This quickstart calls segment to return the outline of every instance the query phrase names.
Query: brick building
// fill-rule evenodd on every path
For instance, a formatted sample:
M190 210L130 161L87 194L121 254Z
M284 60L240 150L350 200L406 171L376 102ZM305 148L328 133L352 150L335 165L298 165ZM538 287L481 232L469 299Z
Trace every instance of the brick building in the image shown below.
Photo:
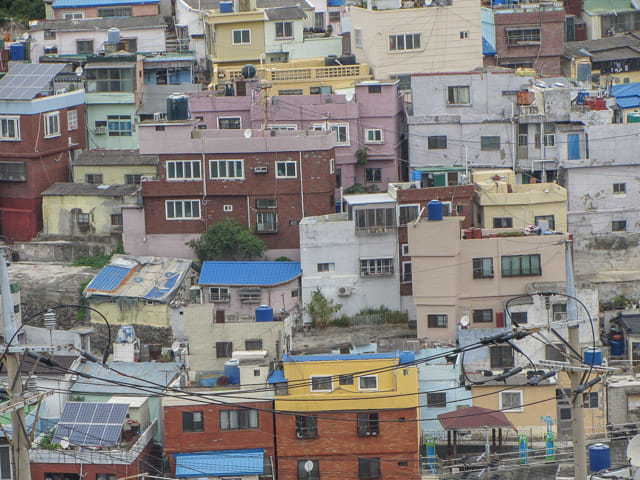
M55 183L69 181L69 166L75 154L85 148L85 94L83 89L57 94L55 77L65 68L64 64L47 65L17 64L0 82L0 235L8 242L31 240L42 228L42 193Z

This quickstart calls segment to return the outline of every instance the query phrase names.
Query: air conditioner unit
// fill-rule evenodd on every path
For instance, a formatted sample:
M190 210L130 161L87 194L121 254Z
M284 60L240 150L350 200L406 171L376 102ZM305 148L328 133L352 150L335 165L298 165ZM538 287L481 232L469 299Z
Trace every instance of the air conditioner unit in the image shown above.
M366 431L365 434L367 436L371 436L372 434L372 432L368 431Z
M567 320L566 319L566 312L555 312L554 315L554 321L558 321L558 322Z
M337 290L337 294L340 296L347 296L351 295L352 292L350 287L346 287L342 286L344 287L339 287Z
M149 181L154 181L155 179L155 177L153 176L141 176L141 180L142 182Z
M266 166L258 166L253 168L254 173L261 174L267 173L268 171L268 167Z
M95 126L94 133L97 135L105 135L107 132L107 127L105 126L97 126L96 128Z
M155 121L159 121L164 119L165 118L165 114L162 112L156 112L154 113L153 114L153 120Z

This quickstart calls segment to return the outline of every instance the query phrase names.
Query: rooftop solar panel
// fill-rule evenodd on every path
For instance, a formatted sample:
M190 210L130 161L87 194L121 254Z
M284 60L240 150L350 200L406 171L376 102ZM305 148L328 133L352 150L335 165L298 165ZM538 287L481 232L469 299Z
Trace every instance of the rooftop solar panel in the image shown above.
M49 84L57 74L65 68L66 64L15 64L9 71L0 81L0 99L11 100L31 100L40 92L49 89Z
M128 409L128 404L88 402L67 402L63 411L54 436L54 442L59 443L63 439L67 439L70 445L77 446L114 446L118 444Z

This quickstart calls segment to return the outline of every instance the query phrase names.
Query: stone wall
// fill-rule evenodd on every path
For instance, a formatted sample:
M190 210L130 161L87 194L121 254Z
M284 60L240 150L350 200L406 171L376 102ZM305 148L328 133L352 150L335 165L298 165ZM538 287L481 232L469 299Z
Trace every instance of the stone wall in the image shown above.
M92 256L107 254L114 250L118 244L122 242L122 238L119 234L117 235L78 239L62 238L42 240L36 240L28 242L18 242L14 243L12 251L16 253L18 261L57 262L72 262L79 257Z

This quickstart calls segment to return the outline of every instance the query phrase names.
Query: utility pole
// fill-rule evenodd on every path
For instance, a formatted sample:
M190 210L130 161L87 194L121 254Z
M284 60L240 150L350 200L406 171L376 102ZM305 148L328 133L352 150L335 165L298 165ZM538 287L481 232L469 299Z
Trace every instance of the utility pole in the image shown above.
M569 372L572 394L572 435L574 455L574 476L576 480L587 480L587 467L583 404L583 392L575 393L582 382L582 373L579 368L571 368ZM574 280L571 247L571 240L565 240L566 274L566 291L568 298L567 306L568 338L569 343L575 351L581 352L579 333L579 326L577 310L576 293ZM572 358L571 366L580 367L583 361Z
M264 85L264 83L261 87L263 92L264 112L264 125L263 130L267 131L268 127L268 99L269 101L268 90L273 86L271 85Z

